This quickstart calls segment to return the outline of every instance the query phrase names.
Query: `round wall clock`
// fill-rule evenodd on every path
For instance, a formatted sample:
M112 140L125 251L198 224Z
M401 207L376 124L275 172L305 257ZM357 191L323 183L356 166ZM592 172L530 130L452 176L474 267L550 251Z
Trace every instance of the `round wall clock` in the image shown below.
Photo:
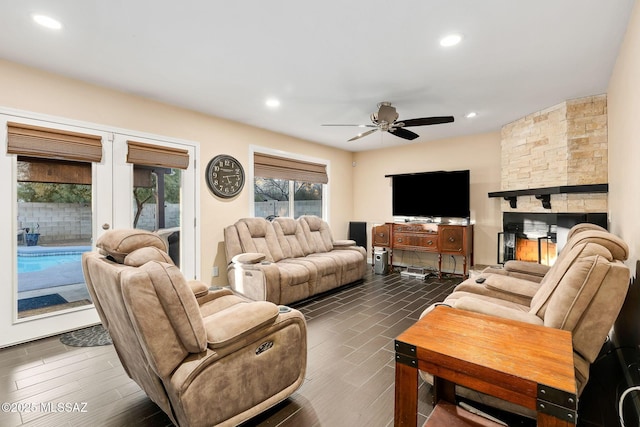
M216 155L208 164L206 170L206 182L211 191L216 195L223 198L230 198L235 196L241 192L245 182L245 174L241 165L234 157L227 155Z

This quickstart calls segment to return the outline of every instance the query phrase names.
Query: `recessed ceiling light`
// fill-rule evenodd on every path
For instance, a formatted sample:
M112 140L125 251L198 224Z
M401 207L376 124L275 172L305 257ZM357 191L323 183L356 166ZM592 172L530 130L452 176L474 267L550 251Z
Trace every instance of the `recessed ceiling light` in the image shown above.
M475 112L470 112L465 115L466 118L473 118L477 116L477 113Z
M456 45L462 40L462 36L459 34L450 34L440 39L440 45L444 47L448 47Z
M270 98L265 101L265 105L270 108L276 108L280 106L280 102L278 99L274 98Z
M62 24L58 21L55 19L48 16L39 14L36 14L32 16L32 17L35 22L47 28L52 29L58 30L62 28Z

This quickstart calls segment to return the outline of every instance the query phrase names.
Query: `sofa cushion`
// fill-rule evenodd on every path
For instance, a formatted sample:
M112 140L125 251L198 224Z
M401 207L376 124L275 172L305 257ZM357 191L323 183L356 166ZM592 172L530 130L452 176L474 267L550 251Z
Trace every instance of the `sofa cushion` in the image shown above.
M333 251L333 240L330 229L327 223L319 217L310 215L304 215L299 218L306 239L308 243L311 253L321 253Z
M285 258L292 258L303 257L312 252L306 239L302 228L299 221L292 218L279 217L274 219L273 224L274 229L279 242L283 250L283 254Z
M207 345L205 328L196 298L179 269L174 265L155 261L151 261L140 267L148 273L158 298L168 318L186 350L192 353L197 353L205 350Z
M284 258L282 250L280 246L272 224L263 218L245 218L240 220L235 223L243 252L264 253L266 261L276 262Z
M116 230L112 230L108 233L103 234L97 241L96 245L102 254L110 257L116 262L123 263L126 256L137 249L145 247L156 247L166 252L167 248L163 239L158 235L149 231L133 229L120 229Z

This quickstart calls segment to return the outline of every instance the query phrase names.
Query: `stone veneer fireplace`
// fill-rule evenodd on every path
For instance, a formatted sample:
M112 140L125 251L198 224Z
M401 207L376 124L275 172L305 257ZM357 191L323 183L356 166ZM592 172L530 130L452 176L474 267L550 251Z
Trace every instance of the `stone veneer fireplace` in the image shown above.
M564 246L569 228L580 222L592 222L607 228L608 159L607 154L607 114L606 95L598 95L568 101L532 114L504 126L501 132L502 174L500 191L489 193L489 197L502 197L503 230L498 237L498 262L515 259L552 264L558 251Z

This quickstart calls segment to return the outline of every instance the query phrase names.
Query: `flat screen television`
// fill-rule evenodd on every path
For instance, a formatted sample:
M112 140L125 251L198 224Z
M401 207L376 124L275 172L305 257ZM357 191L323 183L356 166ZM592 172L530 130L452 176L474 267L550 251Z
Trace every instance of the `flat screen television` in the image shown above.
M444 217L469 218L470 214L470 170L461 170L459 171L440 171L391 175L392 181L392 213L394 217L414 217L421 218Z

